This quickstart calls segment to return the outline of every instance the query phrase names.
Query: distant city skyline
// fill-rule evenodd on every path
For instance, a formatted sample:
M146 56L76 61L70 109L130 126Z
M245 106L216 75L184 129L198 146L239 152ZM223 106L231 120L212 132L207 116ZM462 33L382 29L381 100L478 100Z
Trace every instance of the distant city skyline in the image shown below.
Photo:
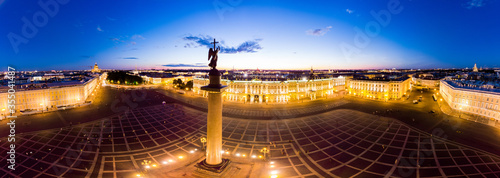
M222 69L301 69L389 69L472 68L475 62L480 67L500 67L497 49L500 44L500 25L494 17L500 16L500 2L483 0L439 1L428 2L405 0L370 1L366 2L361 0L324 2L320 1L230 1L223 0L207 1L105 1L41 1L25 2L6 0L0 2L0 16L7 17L0 22L0 36L1 66L13 66L20 70L89 70L96 63L103 69L151 69L208 68L207 53L210 41L216 38L222 48L218 65Z

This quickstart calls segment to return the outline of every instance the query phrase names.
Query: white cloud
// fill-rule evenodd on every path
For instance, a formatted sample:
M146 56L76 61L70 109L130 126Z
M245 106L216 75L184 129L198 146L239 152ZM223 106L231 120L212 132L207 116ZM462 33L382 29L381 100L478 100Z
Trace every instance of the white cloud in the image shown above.
M131 39L146 39L141 35L136 34L132 36Z
M471 0L466 3L466 8L469 9L479 7L481 7L485 5L485 0Z
M97 32L98 31L102 32L103 31L98 24L97 28Z
M350 14L354 13L354 10L348 9L346 9L346 12Z
M308 35L317 36L322 36L326 34L332 27L333 26L328 26L322 29L311 29L306 31L307 36Z

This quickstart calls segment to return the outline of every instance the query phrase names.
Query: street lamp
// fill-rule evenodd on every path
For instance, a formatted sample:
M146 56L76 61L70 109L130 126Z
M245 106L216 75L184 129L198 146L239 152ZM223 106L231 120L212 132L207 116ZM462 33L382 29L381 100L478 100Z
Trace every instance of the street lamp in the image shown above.
M206 137L202 137L200 140L202 144L202 150L205 150L205 143L207 142Z
M43 108L43 103L40 103L42 114L43 112L44 109Z
M262 152L264 155L264 159L267 159L267 155L266 157L267 153L269 153L269 149L268 151L267 147L264 147L264 148L259 151Z

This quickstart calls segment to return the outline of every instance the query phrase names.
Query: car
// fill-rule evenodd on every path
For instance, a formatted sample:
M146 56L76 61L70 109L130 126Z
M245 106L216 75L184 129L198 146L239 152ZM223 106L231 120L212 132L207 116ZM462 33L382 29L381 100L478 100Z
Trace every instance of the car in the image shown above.
M413 100L413 104L418 104L418 100Z
M429 111L429 113L436 113L434 112L436 111L433 110Z

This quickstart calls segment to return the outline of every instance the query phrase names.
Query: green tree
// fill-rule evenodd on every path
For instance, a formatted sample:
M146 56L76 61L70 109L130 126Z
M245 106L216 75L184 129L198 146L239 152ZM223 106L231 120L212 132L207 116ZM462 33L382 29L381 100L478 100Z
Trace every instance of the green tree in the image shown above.
M186 82L186 86L185 87L189 89L192 89L193 87L193 80L189 80L191 81Z

